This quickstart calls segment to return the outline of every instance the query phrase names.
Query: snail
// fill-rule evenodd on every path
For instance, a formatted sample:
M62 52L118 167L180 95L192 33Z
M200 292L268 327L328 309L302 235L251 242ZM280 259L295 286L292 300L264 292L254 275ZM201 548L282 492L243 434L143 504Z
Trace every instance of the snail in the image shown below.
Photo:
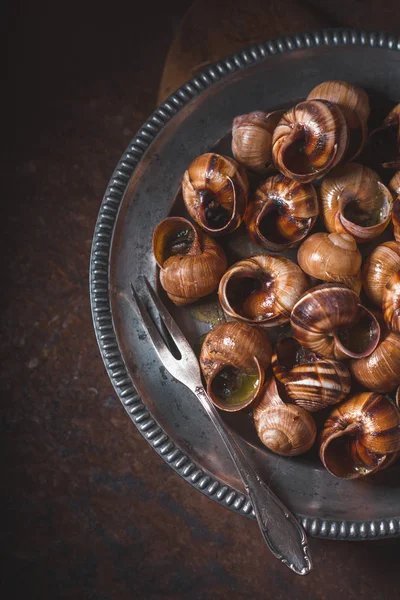
M301 407L285 403L279 395L274 377L266 385L261 397L254 408L253 415L255 427L258 435L263 444L275 453L285 456L294 456L307 452L314 443L316 436L316 425L311 415Z
M369 141L372 154L375 158L383 167L396 169L400 168L400 104L397 104L387 116L380 127L371 132Z
M364 290L371 301L381 308L384 289L386 284L389 280L400 268L400 243L393 241L389 241L377 246L369 256L365 263L362 274Z
M277 168L286 176L304 183L320 178L340 162L343 157L347 147L348 139L348 130L345 118L336 104L323 100L309 100L298 104L283 115L274 132L272 150L273 160Z
M249 323L270 327L283 324L289 321L291 311L294 305L309 286L306 277L299 267L289 259L267 255L256 255L238 262L228 269L220 281L218 292L220 303L226 314L233 318Z
M355 240L350 234L344 233L333 233L319 232L311 235L303 242L298 251L297 258L299 265L305 273L317 279L327 282L336 282L352 289L358 294L360 293L362 282L360 270L362 259Z
M272 359L272 366L275 377L284 387L285 391L291 402L311 412L317 411L330 405L338 403L345 398L350 391L351 383L350 373L344 364L339 361L319 357L303 348L293 337L287 337L277 343Z
M391 331L400 334L400 269L391 277L384 288L382 302L382 308L386 324Z
M317 194L312 184L302 184L280 174L269 178L256 190L254 198L248 205L245 215L245 222L251 237L255 243L271 251L277 252L286 250L298 244L307 235L314 225L319 212Z
M190 215L202 229L215 235L219 235L234 231L242 222L247 203L248 183L246 172L234 159L213 153L207 153L196 158L185 172L182 184L182 192L185 205Z
M362 150L367 140L367 123L370 111L370 107L368 97L365 91L358 87L343 81L326 81L316 86L308 95L307 100L317 99L326 100L338 105L344 116L347 124L349 137L349 142L347 150L344 156L344 161L349 161L354 159Z
M177 305L185 305L211 293L217 288L220 280L227 267L227 262L225 254L219 244L190 222L182 217L169 217L162 221L153 232L153 252L160 269L160 282L170 299Z
M400 383L400 336L392 332L384 332L381 341L373 352L368 356L355 360L351 361L350 366L351 373L356 380L367 389L382 393L392 392Z
M395 198L393 206L392 216L392 220L394 232L394 236L396 241L400 242L400 171L398 171L389 182L389 188L393 193Z
M277 111L269 113L261 111L255 111L253 112L235 117L232 129L232 152L236 160L243 166L251 170L262 173L266 171L271 166L272 158L272 135L275 128L284 111Z
M220 409L233 412L248 406L259 394L264 382L264 374L270 363L272 350L268 336L266 332L245 323L233 322L226 322L212 329L206 336L202 345L200 356L200 365L207 384L207 392L214 404Z
M393 198L391 192L384 186L379 177L372 169L356 163L350 163L336 169L323 180L321 186L321 198L322 216L326 229L330 232L346 232L354 236L357 242L366 242L376 237L383 232L391 220L393 204Z
M394 456L400 449L400 412L394 404L387 397L371 392L364 392L350 398L338 406L334 408L324 425L320 439L320 457L324 465L332 475L346 479L353 479L366 476L386 467L393 462Z
M374 315L361 304L358 295L352 290L341 285L331 284L324 284L311 289L303 295L293 308L291 316L293 335L301 345L321 356L338 359L345 358L360 358L368 356L377 346L380 334L380 326Z

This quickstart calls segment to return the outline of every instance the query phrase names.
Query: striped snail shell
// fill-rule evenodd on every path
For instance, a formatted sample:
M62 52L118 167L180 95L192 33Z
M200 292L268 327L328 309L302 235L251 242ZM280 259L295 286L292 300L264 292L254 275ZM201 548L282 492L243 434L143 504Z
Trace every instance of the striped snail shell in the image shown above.
M191 164L184 175L182 185L182 192L185 205L190 215L203 230L214 235L221 235L233 231L238 228L242 221L247 204L248 182L246 172L234 159L213 153L206 153L196 158Z
M323 100L311 100L300 103L285 113L274 131L272 152L275 165L287 177L306 183L322 177L342 160L346 150L348 141L348 128L344 117L340 109L336 104Z
M256 404L253 413L254 423L259 438L266 447L276 453L285 456L294 456L307 452L314 443L316 436L316 425L311 415L301 407L285 403L279 394L275 379L271 378L267 383L259 399Z
M350 366L350 370L355 380L368 389L382 393L392 392L400 383L400 335L392 332L384 332L380 342L372 353L368 356L351 361Z
M253 199L249 204L245 214L245 222L251 237L255 243L273 252L284 251L299 244L302 239L308 234L314 225L319 212L318 199L314 187L310 184L303 184L279 174L269 178L257 188Z
M301 345L321 356L338 359L345 358L360 358L368 356L377 346L380 335L380 326L374 315L361 304L358 295L352 290L341 285L331 284L324 284L313 288L306 292L295 305L292 311L291 320L293 335Z
M231 322L226 322L212 329L206 336L202 345L200 356L200 365L207 384L207 392L211 399L217 407L225 411L234 412L248 406L259 394L263 386L265 371L269 366L272 352L268 334L264 331L245 323Z
M309 411L314 412L343 400L350 391L351 383L350 373L345 365L339 361L319 357L303 348L293 337L287 337L277 343L272 359L272 366L275 377L283 385L287 395L293 403Z
M321 194L322 216L326 229L331 232L349 233L359 242L367 242L381 234L389 224L392 216L393 202L392 194L383 184L376 172L365 166L355 163L350 163L336 169L323 179L321 186Z
M329 472L337 477L348 479L360 478L373 473L388 466L400 449L400 412L393 402L385 396L370 392L366 392L354 396L334 408L324 425L320 439L320 458Z
M382 306L383 295L386 284L389 280L396 272L400 270L400 243L393 241L389 241L377 246L369 256L366 261L362 272L364 290L371 301L373 301L380 309Z
M227 262L225 254L219 244L190 222L182 217L170 217L163 220L155 229L153 235L153 253L160 268L160 282L170 299L177 305L185 305L209 294L217 289L220 280L227 267Z

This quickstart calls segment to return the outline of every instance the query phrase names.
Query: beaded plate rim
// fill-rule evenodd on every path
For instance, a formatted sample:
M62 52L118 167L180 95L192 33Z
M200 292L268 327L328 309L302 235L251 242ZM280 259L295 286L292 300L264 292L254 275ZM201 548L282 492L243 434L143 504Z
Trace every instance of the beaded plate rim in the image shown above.
M91 252L89 281L92 316L96 337L107 373L122 404L141 434L169 466L196 489L223 506L250 518L255 518L249 498L221 481L207 470L201 468L166 435L141 400L125 367L112 322L109 288L109 261L112 236L119 207L131 176L148 148L157 135L179 110L211 85L235 72L262 61L271 56L315 47L344 45L376 47L400 52L400 37L382 32L335 28L287 36L252 45L207 67L200 73L186 82L158 107L142 126L134 137L118 162L104 195L95 227ZM357 521L341 520L298 515L306 532L312 536L331 539L354 540L378 539L400 536L400 516L395 518Z

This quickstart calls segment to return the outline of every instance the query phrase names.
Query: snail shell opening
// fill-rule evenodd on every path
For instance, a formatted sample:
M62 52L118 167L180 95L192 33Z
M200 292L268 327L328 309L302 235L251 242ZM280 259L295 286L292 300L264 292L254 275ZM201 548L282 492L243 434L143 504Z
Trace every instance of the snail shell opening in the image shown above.
M320 446L320 456L323 463L330 473L340 478L351 479L359 478L373 473L387 466L393 459L392 455L400 451L400 413L393 403L386 397L370 392L364 392L347 400L333 410L325 423L321 433Z

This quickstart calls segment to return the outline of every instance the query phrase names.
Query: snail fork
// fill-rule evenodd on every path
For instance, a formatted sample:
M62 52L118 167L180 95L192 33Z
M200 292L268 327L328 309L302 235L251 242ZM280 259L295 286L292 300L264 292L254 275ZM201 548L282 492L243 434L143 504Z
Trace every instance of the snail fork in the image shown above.
M274 556L297 574L302 575L308 574L312 567L305 532L295 517L274 494L255 471L244 450L239 446L230 430L226 426L202 384L199 363L189 343L164 305L146 278L144 280L148 293L158 312L161 321L173 340L179 352L179 357L174 356L168 347L131 283L132 296L130 301L161 361L170 374L194 393L202 405L222 439L240 475L252 503L253 509L265 543Z

